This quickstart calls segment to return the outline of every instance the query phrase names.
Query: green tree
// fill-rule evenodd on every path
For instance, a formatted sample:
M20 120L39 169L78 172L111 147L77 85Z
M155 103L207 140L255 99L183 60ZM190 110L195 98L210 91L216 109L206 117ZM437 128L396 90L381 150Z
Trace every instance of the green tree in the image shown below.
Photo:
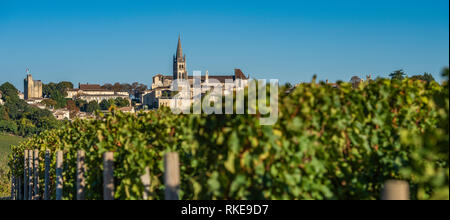
M130 104L130 102L126 99L120 97L115 100L115 105L120 108L124 107L128 107Z
M55 108L53 107L57 106L58 103L54 100L52 99L45 99L42 101L42 105L43 103L46 107L51 108Z
M111 106L111 102L110 104L109 100L105 100L107 99L103 100L102 100L99 105L101 110L108 110Z
M43 96L50 99L54 100L56 103L55 108L63 108L67 106L67 99L65 98L67 95L67 90L69 89L73 89L73 84L70 82L61 82L59 83L54 83L44 84L43 87Z
M429 73L426 72L422 75L415 75L410 78L412 79L425 81L429 83L435 81L434 77Z
M94 111L100 110L100 108L99 104L95 101L93 101L89 102L86 106L86 112L91 113L96 112Z
M50 111L41 109L28 105L25 101L18 98L18 90L14 86L9 83L4 83L0 88L2 92L5 103L0 109L0 122L1 120L0 132L4 132L22 136L29 136L33 134L38 134L44 130L57 128L60 124L52 114ZM49 100L44 102L53 102Z
M76 101L75 99L75 104L80 110L81 111L86 112L86 108L87 102L85 100L77 99Z
M0 105L0 120L9 120L9 117L6 107L2 105Z
M7 82L0 86L0 90L2 93L2 99L5 101L7 101L7 97L14 100L19 100L18 93L18 91L11 83Z
M13 121L4 120L0 119L0 133L4 132L5 133L9 133L16 134L17 132L18 127L17 126Z
M65 81L63 81L57 84L57 89L62 93L65 95L67 95L63 93L66 93L68 89L73 89L74 87L73 83Z
M401 70L397 70L393 72L388 76L390 76L392 80L402 80L404 79L406 75L404 71L402 70L404 69L399 69Z
M293 87L291 83L287 82L285 85L286 90L287 89L291 89Z

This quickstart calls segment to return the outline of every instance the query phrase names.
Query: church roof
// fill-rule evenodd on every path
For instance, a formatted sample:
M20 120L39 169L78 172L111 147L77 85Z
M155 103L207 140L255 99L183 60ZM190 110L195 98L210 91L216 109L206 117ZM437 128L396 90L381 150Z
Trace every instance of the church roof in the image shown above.
M242 69L235 69L235 78L238 79L247 79L247 78L241 70Z
M177 51L176 57L178 58L182 58L183 57L183 53L181 44L181 40L179 36L178 40Z

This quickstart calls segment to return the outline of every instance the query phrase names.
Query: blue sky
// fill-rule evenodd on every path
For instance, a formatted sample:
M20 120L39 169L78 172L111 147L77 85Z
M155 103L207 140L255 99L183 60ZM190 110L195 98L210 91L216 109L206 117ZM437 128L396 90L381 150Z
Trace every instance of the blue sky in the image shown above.
M231 74L234 68L239 68L254 78L279 79L283 83L289 81L293 83L309 81L315 73L322 80L349 80L354 74L363 77L368 74L375 76L386 76L394 70L403 68L410 76L428 71L440 80L440 70L449 64L449 0L376 0L357 1L353 0L333 1L329 0L303 1L276 0L242 1L233 0L215 1L211 0L193 1L133 1L129 0L89 1L82 0L48 1L0 0L0 83L10 81L22 91L26 68L30 68L34 78L47 82L71 81L75 84L82 83L132 82L137 81L150 85L153 74L172 74L171 60L176 48L177 38L181 33L183 49L187 56L189 73L195 70L208 71L212 74Z

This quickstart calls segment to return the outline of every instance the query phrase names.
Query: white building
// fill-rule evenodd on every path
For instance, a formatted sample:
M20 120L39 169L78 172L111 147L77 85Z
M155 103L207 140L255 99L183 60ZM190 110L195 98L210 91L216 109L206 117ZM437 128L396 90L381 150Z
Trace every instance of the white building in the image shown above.
M70 120L70 111L67 109L56 109L58 110L53 110L52 112L54 116L57 120Z
M104 100L107 100L121 98L128 100L131 103L130 97L128 92L117 92L110 90L105 89L100 86L101 85L95 84L79 84L79 88L77 89L68 90L66 98L75 99L79 99L84 100L88 102L95 101L99 103Z
M2 99L2 93L0 90L0 105L4 105L4 101Z

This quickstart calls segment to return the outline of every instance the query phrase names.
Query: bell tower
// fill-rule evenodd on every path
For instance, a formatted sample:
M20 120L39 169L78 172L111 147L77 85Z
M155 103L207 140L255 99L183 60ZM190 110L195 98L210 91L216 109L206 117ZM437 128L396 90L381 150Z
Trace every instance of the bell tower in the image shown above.
M181 40L179 36L178 41L177 49L176 54L175 56L174 54L173 61L173 80L179 79L183 79L188 80L188 77L186 67L186 57L183 53L181 44Z

